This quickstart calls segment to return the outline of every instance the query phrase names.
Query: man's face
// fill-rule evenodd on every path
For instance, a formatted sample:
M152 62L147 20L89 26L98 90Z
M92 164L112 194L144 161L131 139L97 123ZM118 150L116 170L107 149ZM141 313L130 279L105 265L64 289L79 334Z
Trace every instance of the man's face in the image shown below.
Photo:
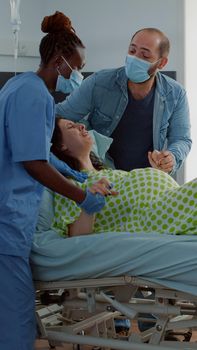
M153 63L154 62L158 61L160 57L159 45L161 40L158 34L157 33L153 33L146 31L142 31L138 33L137 33L131 41L128 51L128 54L133 55L139 58Z

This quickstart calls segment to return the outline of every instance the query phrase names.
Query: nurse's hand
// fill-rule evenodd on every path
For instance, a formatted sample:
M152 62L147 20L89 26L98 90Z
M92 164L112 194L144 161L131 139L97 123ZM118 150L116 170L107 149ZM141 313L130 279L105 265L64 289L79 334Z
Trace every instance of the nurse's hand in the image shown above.
M173 154L169 151L167 150L163 151L159 151L155 150L152 152L148 152L148 157L150 164L152 167L163 171L167 173L171 172L173 169L175 163L175 159Z
M91 215L100 211L105 205L105 196L119 194L115 191L111 191L111 183L105 178L101 178L101 179L95 182L91 187L86 190L86 195L85 200L81 203L77 205L88 214Z

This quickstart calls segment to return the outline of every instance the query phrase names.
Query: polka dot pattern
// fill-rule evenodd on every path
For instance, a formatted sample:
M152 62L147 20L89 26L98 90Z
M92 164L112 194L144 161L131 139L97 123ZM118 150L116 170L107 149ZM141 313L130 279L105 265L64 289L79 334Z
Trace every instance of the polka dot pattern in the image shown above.
M197 179L181 186L178 185L170 176L163 172L152 168L138 169L129 172L118 170L107 169L97 172L90 172L89 177L84 184L77 184L84 189L89 186L102 177L108 178L114 185L114 189L120 193L116 196L110 196L106 197L106 205L100 213L96 214L94 232L105 232L112 231L119 232L123 231L136 232L152 232L178 234L197 234ZM67 232L67 226L77 220L80 214L80 210L74 202L57 194L55 196L55 216L53 226L61 232Z

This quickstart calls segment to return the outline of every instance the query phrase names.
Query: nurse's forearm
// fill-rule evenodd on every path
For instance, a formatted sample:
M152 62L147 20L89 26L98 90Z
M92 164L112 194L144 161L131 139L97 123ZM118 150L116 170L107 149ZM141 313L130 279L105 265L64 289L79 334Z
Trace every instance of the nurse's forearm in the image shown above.
M25 168L28 173L35 179L46 187L47 187L53 191L58 193L68 198L73 200L78 203L79 203L83 202L86 196L85 192L80 188L67 179L62 175L52 166L46 161L38 160L34 160L36 161L29 161L23 162Z

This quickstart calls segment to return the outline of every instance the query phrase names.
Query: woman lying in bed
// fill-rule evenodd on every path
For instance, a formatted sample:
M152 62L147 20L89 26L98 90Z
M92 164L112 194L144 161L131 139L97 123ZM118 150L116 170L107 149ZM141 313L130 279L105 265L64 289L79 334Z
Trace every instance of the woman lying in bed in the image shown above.
M78 183L83 189L92 186L92 190L98 191L98 187L106 186L106 183L102 183L102 180L95 185L92 185L101 178L105 177L114 185L113 189L118 192L118 196L106 196L106 204L103 210L95 216L89 216L80 210L74 202L57 194L55 196L55 216L53 224L54 228L62 234L70 236L85 234L92 232L96 233L113 231L118 232L128 231L129 232L155 232L177 234L185 234L189 233L197 234L197 179L180 186L167 174L157 169L152 168L138 169L128 172L120 170L105 169L100 161L92 155L91 151L93 140L83 124L76 124L71 121L59 118L56 122L56 126L53 138L52 152L60 159L66 162L76 170L88 172L88 178L83 184ZM106 194L110 194L110 189L105 188Z

